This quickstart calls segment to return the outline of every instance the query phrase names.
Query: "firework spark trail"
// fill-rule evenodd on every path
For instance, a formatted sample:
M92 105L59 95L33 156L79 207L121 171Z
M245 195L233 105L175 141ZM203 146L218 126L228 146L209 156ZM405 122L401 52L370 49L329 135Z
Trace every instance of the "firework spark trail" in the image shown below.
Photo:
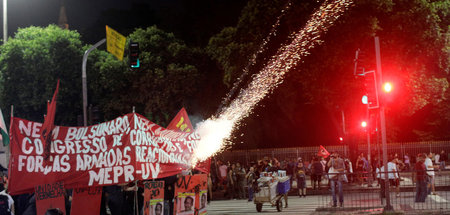
M198 124L196 130L202 139L197 144L197 150L195 150L193 162L194 164L199 160L203 160L221 151L225 147L224 140L229 137L234 127L239 125L240 121L251 113L256 104L271 92L276 87L282 83L284 74L301 62L303 57L309 55L308 50L312 49L315 45L321 43L320 37L344 12L352 3L352 0L337 0L333 1L325 1L317 11L312 15L310 19L302 29L291 37L294 37L289 45L281 47L273 57L269 60L267 65L257 74L246 89L242 89L236 99L216 117L211 118Z
M281 11L281 14L278 16L274 25L272 25L271 31L265 39L263 39L262 43L259 47L259 48L251 57L251 58L246 66L243 70L241 75L234 84L232 88L223 101L221 105L218 109L218 112L222 111L222 106L228 104L235 92L238 88L240 84L244 79L244 78L249 72L250 67L256 64L256 60L257 56L267 50L267 45L270 41L273 36L276 36L278 28L280 25L281 19L286 13L290 8L292 4L290 0L284 7Z

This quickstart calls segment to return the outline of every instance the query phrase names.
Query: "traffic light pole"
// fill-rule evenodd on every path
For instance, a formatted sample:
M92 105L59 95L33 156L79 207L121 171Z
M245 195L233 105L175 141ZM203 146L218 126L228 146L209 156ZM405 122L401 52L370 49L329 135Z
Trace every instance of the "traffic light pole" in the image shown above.
M92 46L87 50L85 51L82 62L82 84L83 104L83 114L84 126L87 126L87 79L86 70L87 58L91 51L92 51L98 47L99 46L106 42L106 39L104 38Z
M385 193L386 201L386 205L384 209L386 211L391 211L394 209L393 208L390 201L389 184L388 176L387 157L387 149L386 130L385 117L384 100L382 97L379 101L380 121L381 133L381 137L383 152L383 159L384 173ZM376 64L378 76L379 78L377 83L377 87L381 89L382 77L381 59L379 39L376 35L375 40L375 44Z

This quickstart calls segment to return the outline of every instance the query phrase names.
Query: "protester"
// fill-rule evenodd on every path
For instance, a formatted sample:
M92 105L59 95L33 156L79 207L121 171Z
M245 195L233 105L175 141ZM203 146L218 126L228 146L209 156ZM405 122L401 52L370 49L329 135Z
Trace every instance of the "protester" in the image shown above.
M245 169L242 167L241 166L239 162L236 165L236 170L235 168L236 174L236 184L238 192L238 198L241 199L245 199L245 191L246 177L245 179L246 174Z
M220 181L219 188L221 189L225 189L226 191L226 187L224 187L228 184L227 179L228 168L226 164L222 161L220 159L218 163L219 165L219 172L220 176L219 183Z
M408 153L407 152L404 156L404 158L405 170L409 171L411 167L410 158Z
M361 155L359 155L356 162L356 166L357 178L359 185L362 185L363 184L363 180L365 179L363 179L364 173L363 175L364 169L364 162Z
M248 189L248 202L253 201L253 194L254 192L253 185L256 179L256 176L254 170L254 166L250 167L249 171L246 176L245 178L246 178Z
M175 184L180 176L182 175L179 174L171 176L161 179L164 181L164 214L167 215L173 215L173 212L174 204L173 200L175 196Z
M107 196L107 200L106 201L111 213L111 215L121 215L125 214L124 207L124 198L121 186L114 185L103 187Z
M306 197L306 169L302 161L303 160L299 160L295 171L296 173L297 185L298 189L298 193L299 197Z
M416 175L415 179L416 183L416 193L415 202L425 202L426 196L427 198L427 180L426 167L424 163L426 157L424 154L420 154L416 157L418 158L414 168Z
M400 189L399 187L400 183L399 170L397 165L398 161L398 157L396 156L392 157L391 156L390 162L387 163L388 167L388 174L389 182L391 186L395 187L396 196L399 197L400 195Z
M428 188L428 194L436 195L435 188L435 174L434 170L435 166L434 166L432 161L433 155L434 154L430 152L426 158L424 163L427 169L427 174L429 178L429 182L427 186Z
M294 174L294 170L296 166L295 161L296 160L292 158L290 159L289 159L286 170L286 173L290 180L290 184L291 186L289 187L292 187L292 183Z
M0 214L3 215L10 215L14 214L14 201L12 197L3 189L0 193Z
M236 173L235 168L236 170L236 166L235 164L231 164L231 167L229 171L228 170L227 180L228 178L227 189L227 194L230 199L236 198L236 188L237 180Z
M345 165L343 159L339 157L339 154L335 153L333 153L327 165L329 168L329 172L330 183L333 201L333 207L337 207L336 188L336 186L338 186L339 204L340 207L343 207L343 201L344 203L343 194L343 185L344 177Z
M445 170L445 166L448 159L448 157L444 150L442 150L440 154L439 170L439 171L444 170Z
M318 157L315 156L312 162L311 167L311 179L313 186L314 191L316 188L316 182L317 184L317 188L320 189L321 189L321 181L323 173L323 167Z

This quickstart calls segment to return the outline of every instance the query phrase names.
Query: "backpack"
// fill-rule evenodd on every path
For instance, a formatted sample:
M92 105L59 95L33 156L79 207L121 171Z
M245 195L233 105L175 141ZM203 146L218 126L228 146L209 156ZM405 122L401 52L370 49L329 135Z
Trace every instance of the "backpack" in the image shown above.
M11 209L10 209L8 200L9 200L8 196L0 194L0 214L4 214L6 215L11 214Z

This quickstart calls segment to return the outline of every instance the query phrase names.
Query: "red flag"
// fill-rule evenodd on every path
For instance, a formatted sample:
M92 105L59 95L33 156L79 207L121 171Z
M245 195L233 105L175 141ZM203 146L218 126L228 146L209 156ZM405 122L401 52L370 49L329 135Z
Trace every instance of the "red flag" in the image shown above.
M331 154L321 145L320 144L320 148L317 154L317 155L322 157L326 158Z
M54 127L54 123L56 108L56 99L59 88L59 80L58 80L56 89L53 96L51 103L47 106L47 114L45 118L43 123L41 136L44 144L44 159L48 159L50 153L51 137L52 131Z
M194 130L187 113L185 109L186 108L182 108L177 114L173 120L171 121L167 127L167 129L173 130L181 132L191 132ZM195 168L196 169L200 171L205 173L209 173L210 169L211 161L209 157L207 160L198 163Z
M188 117L188 115L185 109L186 108L182 108L177 114L173 120L171 121L167 127L167 129L168 129L180 132L191 132L193 131L193 127Z

